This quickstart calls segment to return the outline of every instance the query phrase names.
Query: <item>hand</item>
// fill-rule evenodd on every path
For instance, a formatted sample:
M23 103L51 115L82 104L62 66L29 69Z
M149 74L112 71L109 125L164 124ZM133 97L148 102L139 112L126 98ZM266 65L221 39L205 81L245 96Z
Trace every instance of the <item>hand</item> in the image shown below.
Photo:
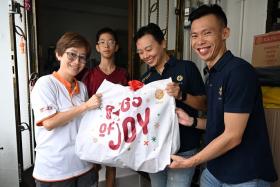
M100 107L101 103L101 100L102 94L96 94L94 95L85 103L87 107L88 110L92 109L96 109L96 108Z
M194 122L194 118L189 116L184 110L180 108L176 108L176 110L175 111L178 117L178 119L179 123L185 126L191 126Z
M173 96L177 99L179 99L181 97L180 92L180 90L179 83L171 82L173 83L168 83L165 89L166 90L168 95Z
M187 168L194 167L195 165L191 158L193 157L187 158L183 158L185 157L175 155L171 155L171 159L172 161L170 165L169 164L169 168L177 169L182 168Z

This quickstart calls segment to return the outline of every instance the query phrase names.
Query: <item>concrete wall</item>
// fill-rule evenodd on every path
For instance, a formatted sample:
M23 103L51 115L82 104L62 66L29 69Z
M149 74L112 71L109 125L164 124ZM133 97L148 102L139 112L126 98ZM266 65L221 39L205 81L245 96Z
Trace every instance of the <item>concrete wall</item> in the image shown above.
M232 50L234 54L243 58L251 63L253 46L253 39L255 35L261 34L265 33L266 26L267 12L267 6L268 0L228 0L226 1L222 1L222 5L227 15L228 19L228 25L231 30L231 34L229 39L227 43L227 47Z

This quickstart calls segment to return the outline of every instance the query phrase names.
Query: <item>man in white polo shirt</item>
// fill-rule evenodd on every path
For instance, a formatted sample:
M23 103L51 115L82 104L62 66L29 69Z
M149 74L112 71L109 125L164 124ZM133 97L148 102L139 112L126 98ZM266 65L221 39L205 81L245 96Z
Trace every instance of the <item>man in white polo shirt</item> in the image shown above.
M84 37L76 33L65 33L57 42L55 54L60 63L60 67L58 71L40 78L36 83L32 91L31 96L32 107L34 111L35 121L36 156L33 174L37 187L91 187L97 185L97 173L93 170L94 164L80 160L75 154L75 140L79 127L82 114L88 110L95 109L100 106L101 98L101 94L95 94L89 100L85 85L75 79L76 75L83 70L91 51L90 45Z

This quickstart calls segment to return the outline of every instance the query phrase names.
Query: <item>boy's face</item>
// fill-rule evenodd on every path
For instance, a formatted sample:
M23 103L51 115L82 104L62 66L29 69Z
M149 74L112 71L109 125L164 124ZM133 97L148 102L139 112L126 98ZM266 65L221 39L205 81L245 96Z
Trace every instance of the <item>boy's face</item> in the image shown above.
M191 43L193 50L198 54L199 58L206 62L208 66L212 66L222 57L226 50L225 40L229 37L229 28L223 26L220 21L219 21L215 15L209 14L193 21L191 27Z
M60 66L59 70L63 72L65 76L70 77L75 77L78 73L82 71L86 64L86 49L82 47L83 48L70 47L72 48L67 48L64 53L60 57L56 52L56 56L57 58L60 62Z
M161 41L163 42L160 44L157 42L151 34L146 34L137 40L136 45L137 49L137 53L139 54L140 59L144 61L145 63L151 67L156 67L161 64L163 59L165 46L165 41Z
M117 52L119 47L114 38L111 34L107 33L104 33L100 35L98 43L96 44L96 48L97 52L99 52L101 56L101 58L107 58L109 59L114 57L115 52Z

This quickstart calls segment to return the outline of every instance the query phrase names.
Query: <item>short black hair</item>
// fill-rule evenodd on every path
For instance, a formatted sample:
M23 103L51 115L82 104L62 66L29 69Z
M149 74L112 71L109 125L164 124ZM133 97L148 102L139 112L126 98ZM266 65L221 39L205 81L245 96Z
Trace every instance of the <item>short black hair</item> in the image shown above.
M164 35L162 31L158 25L154 23L149 23L149 24L140 28L135 35L134 38L135 44L138 40L139 39L145 35L149 34L153 36L156 41L160 44L161 44L164 39Z
M98 31L96 34L96 44L98 43L99 39L102 34L107 33L112 35L117 45L119 43L118 38L116 32L112 29L108 27L103 27L105 28L102 28L99 30Z
M193 21L202 17L210 14L215 15L225 28L226 26L227 28L227 18L225 14L225 13L220 6L216 4L211 4L213 5L203 5L199 7L193 11L191 13L188 20L192 23Z

